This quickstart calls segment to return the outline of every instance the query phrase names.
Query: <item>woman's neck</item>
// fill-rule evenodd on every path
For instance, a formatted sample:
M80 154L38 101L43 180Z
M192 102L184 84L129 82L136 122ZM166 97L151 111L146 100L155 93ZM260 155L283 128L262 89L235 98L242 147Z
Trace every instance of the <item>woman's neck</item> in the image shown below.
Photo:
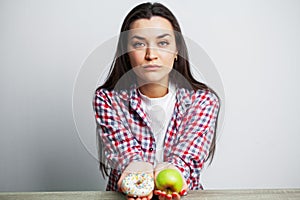
M151 83L143 85L142 86L138 88L142 94L150 98L157 98L165 96L168 92L168 87L167 85L163 85L155 83Z

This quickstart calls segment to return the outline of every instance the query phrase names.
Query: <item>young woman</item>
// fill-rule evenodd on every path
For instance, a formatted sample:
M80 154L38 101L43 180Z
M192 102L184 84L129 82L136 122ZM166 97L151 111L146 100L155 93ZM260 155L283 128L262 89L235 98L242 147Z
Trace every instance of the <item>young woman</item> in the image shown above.
M203 189L200 180L200 173L203 166L206 161L213 158L215 147L215 138L219 106L219 100L215 92L203 83L197 81L191 74L186 45L178 22L170 10L160 3L143 3L132 9L126 17L122 25L114 61L111 66L110 73L105 83L96 90L94 101L94 106L98 137L100 166L103 174L109 175L107 190L120 191L122 181L127 175L136 171L143 171L151 175L154 181L159 171L166 168L173 168L180 172L184 180L184 185L182 191L178 193L168 194L159 190L155 190L148 195L139 197L136 199L152 199L153 193L161 199L178 199L189 190ZM128 196L128 200L135 198Z

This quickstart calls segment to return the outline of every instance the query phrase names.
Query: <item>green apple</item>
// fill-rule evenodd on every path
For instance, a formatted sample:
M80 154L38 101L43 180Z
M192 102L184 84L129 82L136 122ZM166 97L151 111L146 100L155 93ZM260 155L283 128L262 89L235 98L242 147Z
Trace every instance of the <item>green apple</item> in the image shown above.
M168 194L173 194L171 193L176 192L178 193L182 190L183 184L183 179L179 171L175 169L165 169L161 171L160 171L156 178L156 186L158 190L164 191Z

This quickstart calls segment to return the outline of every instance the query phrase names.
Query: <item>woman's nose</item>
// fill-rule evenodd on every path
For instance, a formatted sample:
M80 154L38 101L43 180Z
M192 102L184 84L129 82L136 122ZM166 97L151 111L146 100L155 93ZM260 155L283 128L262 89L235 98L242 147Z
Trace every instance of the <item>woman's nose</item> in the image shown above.
M157 58L157 53L156 49L152 47L148 47L146 50L145 59L148 60L152 60Z

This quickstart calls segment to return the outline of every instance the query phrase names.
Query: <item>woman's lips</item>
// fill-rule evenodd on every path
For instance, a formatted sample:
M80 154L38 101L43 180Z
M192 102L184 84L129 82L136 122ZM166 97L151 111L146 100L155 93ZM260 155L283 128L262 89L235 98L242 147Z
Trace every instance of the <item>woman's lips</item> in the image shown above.
M151 71L156 70L162 67L158 65L147 65L142 67L145 69Z

